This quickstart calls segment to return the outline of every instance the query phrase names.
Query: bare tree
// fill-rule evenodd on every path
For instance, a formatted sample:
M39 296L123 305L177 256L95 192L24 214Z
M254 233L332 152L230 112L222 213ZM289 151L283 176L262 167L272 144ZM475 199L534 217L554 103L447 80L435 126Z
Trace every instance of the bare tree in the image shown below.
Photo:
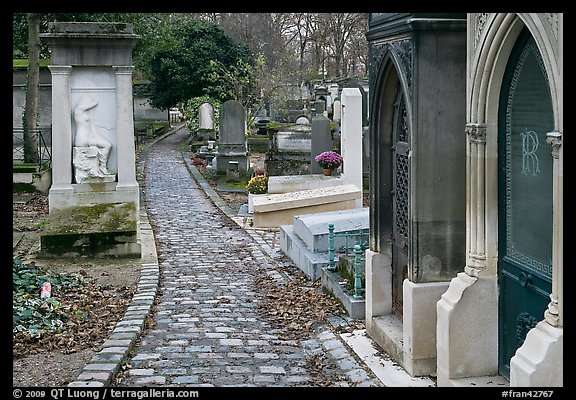
M364 14L365 17L359 19L357 28L353 30L349 38L349 40L346 46L346 54L348 69L348 76L355 76L366 75L368 70L368 42L365 34L368 29L368 14Z
M349 42L351 36L360 28L366 29L367 25L367 15L360 13L325 13L320 15L319 21L325 34L327 48L329 52L329 56L334 60L334 69L333 73L337 76L343 76L347 75L347 70L346 47Z

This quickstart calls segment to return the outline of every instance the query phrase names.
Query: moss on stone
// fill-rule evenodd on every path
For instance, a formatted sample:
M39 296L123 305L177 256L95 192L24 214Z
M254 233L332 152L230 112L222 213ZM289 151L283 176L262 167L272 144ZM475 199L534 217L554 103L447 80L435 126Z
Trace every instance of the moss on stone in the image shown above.
M54 211L50 214L45 229L40 235L40 250L39 257L64 256L68 254L84 256L110 255L119 256L133 256L137 246L137 218L136 207L134 203L103 203L94 205L71 207Z
M49 223L44 234L84 233L97 232L118 232L135 231L137 219L135 203L102 203L94 205L71 207L54 211L49 215Z

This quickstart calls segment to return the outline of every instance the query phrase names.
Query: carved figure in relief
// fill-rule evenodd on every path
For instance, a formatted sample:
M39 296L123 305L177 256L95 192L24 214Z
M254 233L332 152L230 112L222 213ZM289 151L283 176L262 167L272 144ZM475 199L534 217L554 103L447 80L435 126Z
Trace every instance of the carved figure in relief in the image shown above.
M97 133L90 113L99 103L87 95L83 95L78 102L73 111L74 119L76 126L76 131L74 143L75 147L88 147L95 146L98 150L98 171L92 171L94 175L110 175L114 174L108 170L107 165L110 152L112 148L112 143Z

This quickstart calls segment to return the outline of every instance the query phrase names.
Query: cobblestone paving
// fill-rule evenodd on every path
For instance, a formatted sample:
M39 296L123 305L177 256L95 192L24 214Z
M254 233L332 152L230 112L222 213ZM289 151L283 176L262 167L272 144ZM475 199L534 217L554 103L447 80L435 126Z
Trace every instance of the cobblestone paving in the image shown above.
M157 143L150 151L147 162L145 192L146 208L155 231L160 271L160 286L152 322L136 346L128 362L130 367L116 386L215 386L316 386L309 364L310 357L321 355L330 368L330 376L341 377L334 386L382 386L365 365L360 364L334 331L334 326L328 322L301 340L284 340L280 330L259 314L258 306L264 295L254 283L258 274L267 273L279 282L290 277L277 267L274 260L279 258L278 232L243 229L219 209L193 179L182 158L180 143L185 140L186 130L180 130Z

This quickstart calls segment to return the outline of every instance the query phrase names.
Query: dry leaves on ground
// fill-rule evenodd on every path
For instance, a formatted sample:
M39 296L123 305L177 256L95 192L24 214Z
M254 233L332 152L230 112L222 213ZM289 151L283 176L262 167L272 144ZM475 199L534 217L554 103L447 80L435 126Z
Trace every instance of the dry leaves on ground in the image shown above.
M320 280L313 282L300 273L286 282L284 286L278 286L277 282L267 274L256 279L256 284L266 296L260 307L261 311L276 323L286 327L286 339L300 339L308 332L313 332L314 328L325 321L327 315L345 313L341 304L332 297L323 292Z
M13 210L13 231L23 235L13 250L13 256L28 263L36 263L56 274L63 273L67 274L80 273L85 284L60 292L53 286L52 297L59 301L61 309L66 311L68 317L60 333L46 333L38 338L33 338L26 332L13 333L13 386L64 386L77 378L86 362L101 349L102 344L109 337L117 322L122 319L134 293L140 266L137 261L117 260L94 260L90 259L74 260L38 260L35 255L38 247L40 234L48 214L48 196L38 193L14 193Z
M60 301L62 309L66 310L68 316L61 333L45 334L38 338L31 338L26 331L13 335L13 357L16 358L53 350L58 350L65 354L72 353L89 348L98 351L102 344L109 336L117 323L124 315L133 295L133 289L129 287L115 288L111 286L105 287L100 286L94 279L87 279L82 286L74 287L62 293L54 292L52 296Z

